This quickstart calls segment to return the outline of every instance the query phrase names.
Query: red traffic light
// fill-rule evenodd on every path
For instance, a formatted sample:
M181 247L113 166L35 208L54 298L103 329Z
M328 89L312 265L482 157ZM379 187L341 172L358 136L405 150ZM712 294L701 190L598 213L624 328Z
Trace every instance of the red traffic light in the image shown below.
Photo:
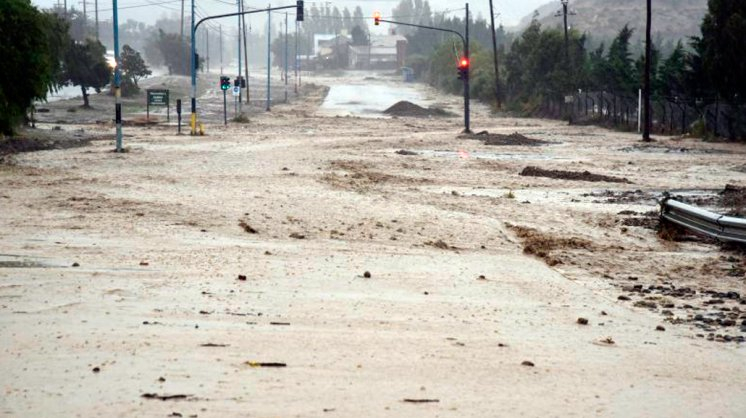
M377 11L373 13L374 23L376 26L380 25L381 15L381 13Z
M464 69L468 69L469 67L469 60L466 58L462 58L459 62L459 68Z

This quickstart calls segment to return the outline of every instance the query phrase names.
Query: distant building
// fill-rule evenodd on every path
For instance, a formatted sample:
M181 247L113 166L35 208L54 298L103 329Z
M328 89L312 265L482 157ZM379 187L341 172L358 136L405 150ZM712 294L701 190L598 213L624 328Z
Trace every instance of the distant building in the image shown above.
M407 40L404 36L398 35L370 35L370 45L354 46L349 46L348 61L348 67L354 69L398 69L406 65Z

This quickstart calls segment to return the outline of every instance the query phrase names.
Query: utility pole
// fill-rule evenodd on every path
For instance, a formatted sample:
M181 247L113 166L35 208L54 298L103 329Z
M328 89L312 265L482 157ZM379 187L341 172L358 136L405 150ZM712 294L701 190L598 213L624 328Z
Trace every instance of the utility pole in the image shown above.
M270 80L271 72L271 58L270 60L271 52L271 12L272 11L268 10L267 15L267 90L266 107L266 111L270 111L271 105L271 78ZM268 5L268 9L271 9L271 5L272 4Z
M464 133L471 134L470 123L470 86L469 79L471 75L469 67L469 73L468 71L464 81L464 86L465 128ZM465 21L465 57L470 66L470 46L469 29L470 23L469 4L466 2Z
M249 68L248 52L247 37L247 29L246 25L245 14L242 14L241 16L243 28L244 59L245 62L244 71L246 82L246 104L250 106L250 91ZM242 2L245 0L241 0L243 9L245 10L245 4Z
M96 40L99 41L99 15L98 10L99 12L98 5L98 0L94 0L95 14L95 24L96 36Z
M651 117L650 106L651 82L650 78L651 72L651 60L652 56L651 37L652 11L652 0L647 0L646 31L645 67L644 86L644 117L643 140L645 142L651 142L650 133Z
M196 83L196 50L195 35L196 31L195 10L195 0L191 0L191 37L190 39L191 43L190 58L191 66L190 70L191 78L191 120L190 118L191 135L197 135L197 120L196 97L197 90Z
M81 2L83 6L83 23L84 33L86 36L87 39L87 3L89 3L85 0L82 0Z
M289 102L288 101L288 15L285 11L285 49L284 53L285 57L284 68L285 95L285 103Z
M223 61L223 42L222 25L219 25L219 31L220 43L219 41L220 49L220 72L221 76L224 72Z
M117 0L112 0L113 6L113 39L116 65L114 75L115 112L116 136L116 152L120 153L123 151L122 146L122 135L121 100L121 79L120 60L119 45L118 22L118 11Z
M498 55L497 42L496 37L495 18L493 6L493 0L489 0L490 14L491 22L492 42L494 59L495 79L495 89L496 103L497 109L501 109L501 103L499 83L499 76Z
M242 31L242 17L241 13L243 12L242 7L242 0L237 0L237 3L239 15L237 16L238 20L238 65L237 78L239 81L239 92L237 106L237 117L242 114L242 102L241 85L240 80L242 75L241 46L242 40L241 38L242 34L241 29Z
M180 34L180 38L181 44L180 48L182 49L182 61L184 66L188 65L187 64L186 56L186 52L183 47L184 43L184 14L185 0L181 0L181 13Z
M562 5L563 7L562 12L564 27L565 56L565 61L568 80L571 81L573 76L572 73L572 67L570 59L569 47L569 43L568 10L568 6L569 0L561 0ZM573 124L573 106L571 106L570 111L568 115L568 120L569 124ZM574 87L575 86L571 85L571 93L573 93L573 99L574 97Z
M295 54L294 65L295 85L294 89L296 96L298 93L298 64L299 66L298 58L299 30L299 23L296 19L295 26Z
M209 75L210 69L210 64L209 66L210 61L209 48L209 32L207 27L205 30L206 56L206 71Z

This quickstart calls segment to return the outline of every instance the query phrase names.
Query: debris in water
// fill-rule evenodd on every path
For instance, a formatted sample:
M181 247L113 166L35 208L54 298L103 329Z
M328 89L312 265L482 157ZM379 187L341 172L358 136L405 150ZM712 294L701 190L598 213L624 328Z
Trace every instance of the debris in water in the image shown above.
M266 367L271 367L278 368L287 367L286 363L272 362L264 362L246 361L245 364L253 368Z
M154 393L145 393L140 396L146 399L157 399L162 401L173 400L180 400L189 398L191 395L180 394L166 395L161 395Z
M628 180L629 179L590 173L589 171L578 172L559 170L547 170L533 166L528 166L521 171L519 175L523 176L542 177L554 179L559 179L579 181L595 182L632 183Z

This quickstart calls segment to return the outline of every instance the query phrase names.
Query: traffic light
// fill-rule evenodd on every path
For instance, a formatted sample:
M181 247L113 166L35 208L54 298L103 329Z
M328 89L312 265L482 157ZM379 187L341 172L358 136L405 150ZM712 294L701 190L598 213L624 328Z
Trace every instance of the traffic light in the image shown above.
M297 0L296 21L304 21L304 1L302 0Z
M230 77L226 76L221 76L220 79L220 84L221 90L225 91L230 89Z
M381 17L381 13L377 11L373 13L374 23L375 26L379 26L380 25Z
M460 59L458 66L458 79L461 80L467 80L469 76L469 59L464 57Z

